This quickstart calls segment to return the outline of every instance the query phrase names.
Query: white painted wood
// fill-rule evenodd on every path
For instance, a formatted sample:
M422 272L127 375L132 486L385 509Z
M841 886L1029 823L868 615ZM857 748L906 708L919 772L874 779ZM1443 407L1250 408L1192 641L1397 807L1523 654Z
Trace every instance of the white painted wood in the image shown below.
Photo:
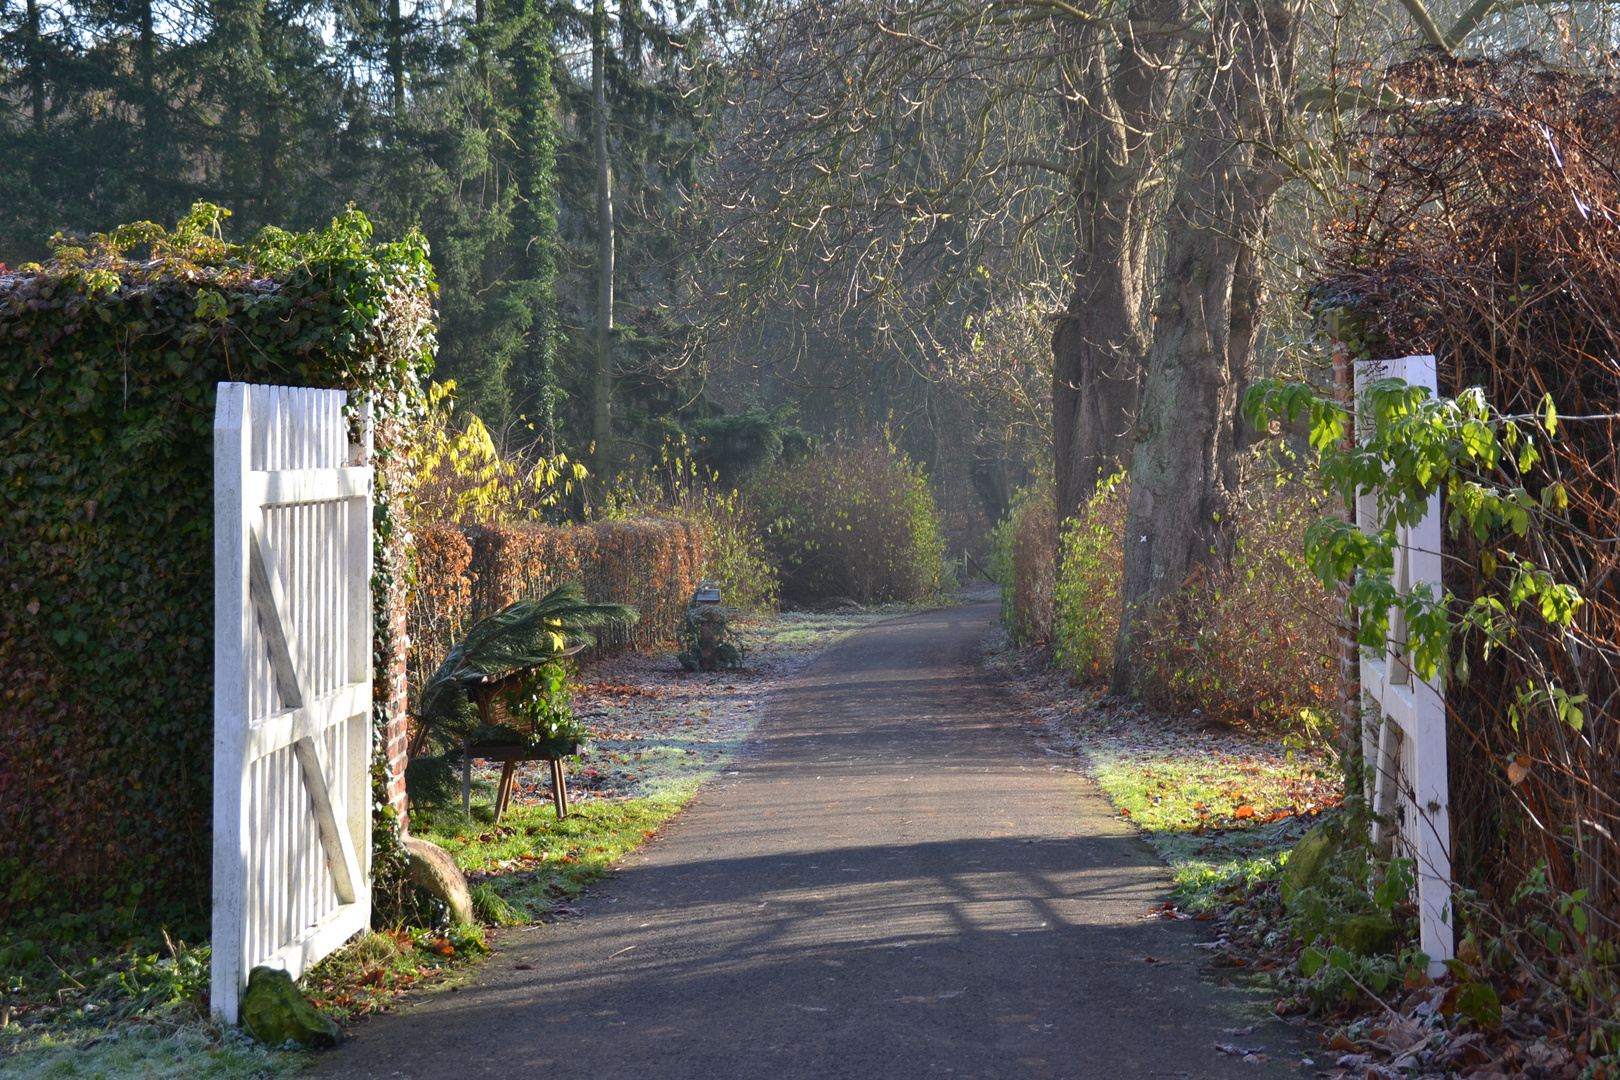
M1392 609L1389 633L1381 650L1363 649L1360 667L1364 701L1362 746L1369 773L1366 793L1375 815L1373 842L1414 862L1420 915L1420 946L1430 958L1430 975L1444 972L1443 962L1455 956L1451 903L1451 845L1444 690L1438 679L1423 680L1411 669L1404 620ZM1438 596L1441 589L1441 538L1439 494L1431 496L1427 514L1417 526L1398 526L1395 579L1398 592L1428 583ZM1357 362L1356 387L1358 401L1370 380L1391 376L1438 393L1437 373L1434 356L1411 356L1393 360ZM1371 533L1380 526L1376 492L1361 492L1357 500L1357 524Z
M304 469L257 472L250 475L247 482L248 497L258 499L261 506L275 506L326 502L342 499L358 498L371 494L372 470L368 467L344 467L332 469Z
M368 707L370 690L362 684L349 684L333 690L311 701L306 707L283 709L254 723L247 733L247 753L251 760L255 760L291 746L301 738L322 736L329 728L342 723Z
M368 769L371 755L371 442L369 406L358 410L359 437L353 441L344 392L222 383L218 393L215 442L216 578L215 814L212 1005L225 1022L236 1023L248 973L258 965L283 967L295 977L370 922Z

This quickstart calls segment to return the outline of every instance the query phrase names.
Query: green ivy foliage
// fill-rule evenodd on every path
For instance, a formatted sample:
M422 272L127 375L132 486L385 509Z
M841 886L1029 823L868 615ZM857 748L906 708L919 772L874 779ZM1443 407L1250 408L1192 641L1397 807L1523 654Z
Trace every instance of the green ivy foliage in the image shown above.
M197 936L210 905L213 656L212 427L217 382L230 381L352 389L371 393L383 425L397 428L418 409L421 378L432 368L434 279L421 236L374 244L367 218L353 209L323 230L298 235L268 228L240 247L220 238L223 209L199 203L172 233L144 222L79 242L56 237L53 260L0 275L0 611L0 898L0 924L40 923L73 911L78 934L118 932L114 927L166 924Z

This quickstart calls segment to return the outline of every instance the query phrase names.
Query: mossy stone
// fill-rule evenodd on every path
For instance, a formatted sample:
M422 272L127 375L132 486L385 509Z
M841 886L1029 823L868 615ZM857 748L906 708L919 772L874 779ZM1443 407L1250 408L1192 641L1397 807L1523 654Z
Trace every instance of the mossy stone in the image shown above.
M1318 886L1326 877L1329 864L1339 845L1339 838L1324 822L1311 829L1296 845L1290 854L1280 882L1280 894L1285 905L1291 905L1295 897L1301 890Z
M309 1050L334 1046L342 1041L342 1032L336 1023L323 1015L303 997L288 972L282 969L260 966L252 970L241 1008L241 1021L256 1040L272 1046L279 1046L291 1041Z
M1334 937L1337 944L1352 954L1363 957L1393 954L1398 929L1389 916L1382 914L1371 914L1346 918L1336 929Z

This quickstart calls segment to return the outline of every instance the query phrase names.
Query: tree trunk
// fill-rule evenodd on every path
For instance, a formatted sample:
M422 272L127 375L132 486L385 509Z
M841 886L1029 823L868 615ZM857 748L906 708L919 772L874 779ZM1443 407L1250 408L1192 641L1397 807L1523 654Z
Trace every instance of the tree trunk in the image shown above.
M403 24L400 0L388 0L388 31L387 58L392 96L392 115L396 124L403 118L405 107L405 78L403 48Z
M146 97L144 118L148 126L152 126L153 98L155 94L155 72L156 58L154 17L152 0L143 0L139 7L138 26L138 52L141 82Z
M29 79L33 126L36 134L43 134L45 129L45 98L44 49L41 22L41 15L37 0L27 0L26 15L28 26L28 57Z
M599 284L596 335L596 375L593 408L594 467L599 484L610 483L612 466L610 401L611 385L611 339L613 322L614 236L611 169L607 127L608 118L605 87L606 16L604 0L595 0L594 10L592 67L593 105L598 195Z
M1175 78L1175 61L1182 44L1173 36L1157 35L1126 42L1111 58L1105 34L1089 29L1069 73L1070 121L1068 135L1074 158L1076 252L1071 269L1074 292L1053 333L1053 398L1058 520L1073 514L1105 477L1128 459L1136 404L1138 375L1148 340L1141 316L1145 286L1146 216L1143 204L1144 184L1152 168L1152 141ZM1146 0L1133 6L1129 17L1163 24L1179 23L1185 15L1186 0Z
M261 224L275 224L280 216L280 154L282 147L281 99L272 65L275 42L271 40L270 11L261 6L259 26L261 34L259 53L261 69L256 73L261 92L261 109L258 126L258 142L260 173Z
M1247 441L1239 429L1238 407L1247 382L1259 317L1261 265L1257 253L1281 173L1255 148L1273 139L1293 83L1300 0L1219 0L1212 19L1214 49L1195 98L1199 102L1168 227L1166 262L1136 430L1124 551L1123 609L1112 687L1119 694L1132 688L1131 637L1150 604L1180 588L1197 566L1228 557L1230 512L1240 483L1241 452Z
M554 369L555 329L556 224L555 149L557 138L557 101L553 81L551 23L538 12L541 5L530 3L511 63L518 122L513 131L518 194L514 215L514 235L522 240L524 290L530 319L522 354L514 362L514 381L520 405L535 424L536 432L550 444L554 439L556 384Z

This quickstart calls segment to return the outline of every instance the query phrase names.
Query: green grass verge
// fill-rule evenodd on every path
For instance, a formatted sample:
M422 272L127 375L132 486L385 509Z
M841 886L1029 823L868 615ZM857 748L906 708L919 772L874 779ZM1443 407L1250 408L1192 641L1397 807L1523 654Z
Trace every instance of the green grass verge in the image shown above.
M174 1027L164 1024L140 1024L98 1034L92 1031L54 1032L31 1038L25 1047L0 1059L0 1073L10 1080L123 1080L181 1080L267 1080L294 1075L306 1065L306 1055L269 1050L204 1023Z
M881 621L926 610L925 605L887 604L863 610L826 613L798 612L738 617L732 624L742 634L749 656L758 653L770 656L819 652L855 631Z
M486 886L511 910L490 912L487 899L482 906L502 922L529 922L541 917L582 892L603 873L656 833L657 829L688 802L699 785L698 777L660 785L657 793L643 798L582 803L559 823L551 806L512 807L498 825L485 825L449 812L439 811L424 828L419 820L417 834L449 851L476 887Z
M1139 748L1108 742L1088 747L1092 776L1120 813L1140 829L1145 839L1175 872L1175 901L1186 910L1203 911L1215 906L1215 894L1238 874L1253 882L1278 876L1289 850L1309 826L1310 815L1337 804L1338 792L1330 765L1306 755L1249 756L1212 750L1195 742Z

